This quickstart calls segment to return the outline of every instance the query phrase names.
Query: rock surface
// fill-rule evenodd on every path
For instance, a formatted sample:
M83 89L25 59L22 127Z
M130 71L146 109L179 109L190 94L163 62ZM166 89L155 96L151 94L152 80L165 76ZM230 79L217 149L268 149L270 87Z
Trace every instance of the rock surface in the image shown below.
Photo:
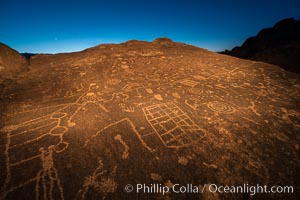
M207 51L203 49L163 39L152 42L133 41L116 45L102 45L75 53L31 56L30 71L22 73L15 79L3 79L1 84L0 171L1 199L183 199L247 199L251 194L209 193L208 184L239 186L245 184L254 185L288 185L299 191L298 179L299 175L300 89L300 75L287 72L276 66L259 62L244 60ZM179 184L185 187L190 184L199 188L199 193L170 193L163 195L153 189L152 184L170 187ZM296 194L268 194L255 194L255 199L296 199ZM152 188L152 194L137 193L135 184L145 184ZM131 187L126 184L133 184L134 192L125 192Z
M245 41L241 47L234 47L231 51L227 51L223 52L223 53L241 58L265 62L281 66L283 69L293 72L300 73L300 20L295 20L292 18L288 18L276 23L273 27L264 29L259 32L257 36L249 38Z
M6 77L13 76L21 72L28 70L28 60L23 56L13 49L9 47L2 43L0 43L0 77Z

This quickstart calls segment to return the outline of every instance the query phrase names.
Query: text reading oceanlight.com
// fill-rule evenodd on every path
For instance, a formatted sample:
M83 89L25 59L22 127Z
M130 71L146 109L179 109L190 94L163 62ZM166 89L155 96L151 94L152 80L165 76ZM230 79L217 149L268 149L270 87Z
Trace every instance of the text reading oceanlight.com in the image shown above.
M207 192L216 193L247 193L253 196L253 195L261 193L294 193L294 186L277 186L279 185L273 186L262 185L256 184L258 185L252 185L246 184L235 186L224 185L210 184L205 184L202 186L198 186L191 184L182 185L178 184L175 184L171 187L165 185L159 184L137 184L135 185L127 184L124 189L127 192L132 192L148 194L160 193L160 194L164 195L167 193L181 193L194 194Z

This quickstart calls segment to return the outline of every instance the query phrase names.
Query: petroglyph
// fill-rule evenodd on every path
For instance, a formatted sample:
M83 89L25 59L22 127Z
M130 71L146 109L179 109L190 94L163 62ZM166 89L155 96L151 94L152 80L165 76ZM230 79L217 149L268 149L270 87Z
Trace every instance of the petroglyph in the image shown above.
M151 173L150 176L152 180L157 181L162 181L162 177L157 173Z
M39 55L32 57L30 71L12 79L0 79L0 175L1 199L138 199L143 197L133 193L125 194L123 188L128 184L159 182L171 186L175 183L189 183L202 184L208 182L227 184L262 183L295 185L299 164L299 142L300 116L299 112L300 84L299 77L263 63L248 61L220 55L198 48L178 43L156 44L137 41L129 44L107 45L72 54L46 55ZM192 196L184 194L177 195L169 194L165 198L176 199L185 199L204 198L203 195ZM242 199L242 196L227 196L221 193L217 198L224 199ZM148 199L160 199L159 194L149 194ZM286 199L284 194L280 199Z
M252 100L251 102L250 100L251 106L247 107L253 111L251 112L254 112L257 116L261 116L261 114L257 112L256 107L255 109L255 104Z
M117 188L117 184L114 179L115 175L116 177L116 172L117 168L116 166L110 171L103 169L103 164L101 159L98 160L98 165L94 172L90 175L84 178L84 181L82 185L82 189L79 190L76 196L76 199L87 199L86 197L89 190L92 189L97 192L101 193L103 195L102 198L105 199L105 195L106 197L109 193L113 193L115 192Z
M162 101L163 99L161 95L160 94L156 94L155 96L154 94L154 98L157 100Z
M117 134L114 138L115 140L120 142L123 146L124 147L124 151L122 155L122 159L127 159L129 155L129 148L128 146L122 138L122 136L118 134L118 136Z
M119 103L119 105L123 112L131 113L135 111L134 107L131 106L127 106L123 103Z
M122 89L123 90L121 91L128 92L134 89L135 88L139 87L141 85L137 83L128 83L130 84L126 84Z
M206 80L208 78L200 75L194 75L193 77L198 80Z
M10 164L9 153L6 154L6 169L7 175L5 181L5 183L2 188L1 193L1 199L5 199L8 194L28 185L35 182L35 198L40 200L40 198L53 200L56 199L64 199L63 189L59 178L58 173L54 165L53 154L55 151L55 146L51 145L44 149L43 147L39 149L40 154L14 163ZM34 161L40 157L41 163L41 169L35 177L25 180L25 181L14 186L10 182L15 175L11 171L16 167L22 166L30 162ZM8 185L12 185L9 187L8 189ZM33 170L33 168L30 169Z
M182 97L176 92L171 94L173 95L172 96L178 99Z
M179 157L178 159L178 163L185 166L188 164L188 159L184 157Z
M137 136L141 143L145 148L151 152L154 152L155 150L147 145L147 143L143 140L141 135L140 134L136 129L136 127L132 121L128 118L125 118L110 124L106 126L100 130L98 131L94 134L88 139L85 142L84 147L87 147L89 145L90 141L97 137L98 136L104 131L121 123L125 122L129 124L132 130Z
M212 101L214 102L209 102L207 105L207 107L211 109L213 111L219 113L230 114L234 112L235 112L235 108L229 104L224 102L216 101Z
M295 110L289 110L285 108L281 108L282 114L283 112L282 117L282 119L295 126L299 128L300 128L300 112L298 112Z
M47 150L43 148L40 149L41 155L42 166L42 170L38 173L37 178L35 190L36 194L36 199L40 199L40 195L44 199L48 199L52 200L57 199L64 199L63 190L62 186L61 185L57 170L54 166L53 155L54 146L49 146ZM60 194L56 197L54 197L54 192ZM58 191L53 191L56 190Z
M115 86L121 83L121 80L116 78L113 78L106 81L106 83L110 86Z
M3 130L7 131L7 139L5 155L6 159L6 167L7 175L6 173L5 183L2 188L1 196L5 197L8 193L33 182L36 181L36 196L43 196L43 198L53 199L53 191L56 187L59 192L60 196L54 199L63 199L62 188L59 181L56 169L54 167L52 158L53 152L58 153L65 151L68 147L69 143L63 140L64 134L72 127L76 125L72 120L79 112L82 109L90 103L96 104L106 112L108 112L108 110L98 102L103 102L103 100L97 97L95 93L91 92L93 87L97 87L95 83L91 83L87 92L82 95L73 103L66 104L61 108L49 114L44 115L44 116L26 121L16 125L7 126ZM7 188L14 174L11 174L11 168L14 167L27 164L27 163L35 160L41 157L43 163L42 166L43 170L39 171L36 178L32 178L17 186L13 186L8 190ZM45 148L49 149L44 151L44 147L40 148L41 154L33 155L19 158L22 160L10 159L12 152L15 154L16 149L20 150L28 148L27 146L48 138L49 135L54 139L50 139L57 142ZM77 106L76 110L71 115L66 111L73 106ZM61 124L67 119L68 128ZM50 180L50 183L44 181L45 179ZM29 132L32 136L28 137Z
M195 99L196 98L193 98L185 100L185 104L187 105L194 110L197 110L200 104L199 100Z
M191 88L190 87L189 92L193 94L199 95L203 93L203 89L198 88L194 87L196 88Z
M190 87L194 87L198 85L198 82L197 81L189 80L190 79L186 79L182 81L179 82L182 84Z
M159 104L143 108L143 111L147 120L157 134L157 135L166 147L173 148L178 148L189 145L197 141L202 138L205 134L203 130L198 127L187 114L182 111L182 110L172 103L166 104Z
M147 88L145 89L147 93L152 94L153 94L153 90L149 88Z

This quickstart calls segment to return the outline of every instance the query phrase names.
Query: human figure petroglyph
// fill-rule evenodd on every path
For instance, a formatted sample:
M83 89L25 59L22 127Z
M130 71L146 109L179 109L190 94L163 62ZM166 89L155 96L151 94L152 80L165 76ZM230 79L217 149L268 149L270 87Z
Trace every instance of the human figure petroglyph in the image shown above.
M95 96L93 88L97 85L92 83L87 91L80 96L74 103L67 103L57 110L49 114L14 125L7 126L2 129L7 135L6 151L5 155L6 159L6 180L1 191L1 196L4 197L9 193L32 182L37 181L36 192L36 196L43 195L43 198L53 199L51 194L56 186L61 194L59 198L63 199L62 189L58 177L57 172L53 164L53 153L60 153L64 151L68 148L69 144L68 142L64 141L64 134L68 132L69 128L75 125L75 124L72 120L79 110L88 104L93 103L99 105L102 110L107 111L101 103L106 101L99 96ZM22 165L37 159L42 159L42 170L38 172L37 178L32 178L20 185L7 188L14 174L11 174L11 168L17 166ZM35 143L46 137L47 135L56 138L57 143L50 145L48 149L42 148L40 150L41 154L34 155L31 157L23 158L12 162L10 158L11 152L18 149L22 150L23 146L28 144ZM31 139L27 139L26 135L30 132L40 133ZM72 112L74 106L77 106L76 110L70 115L70 107ZM18 131L27 127L32 127L26 129L23 131ZM45 182L45 179L49 179L50 183ZM64 123L68 121L67 126ZM22 141L17 143L14 141Z
M41 156L42 168L37 175L36 188L35 186L36 199L40 199L40 198L53 200L55 199L59 199L63 200L64 198L63 191L58 174L58 173L54 165L53 154L55 146L51 145L47 149L41 148L39 151L41 152ZM58 193L59 195L55 197L54 198L54 193ZM58 191L53 191L56 190Z
M63 143L58 144L60 145L49 145L46 149L43 147L39 149L39 154L35 156L12 163L10 160L10 154L7 150L6 157L6 179L1 191L1 199L5 199L8 194L18 189L26 186L34 182L35 182L35 199L48 199L52 200L57 199L64 199L63 189L58 176L58 173L54 165L53 153L59 153L65 149L67 144ZM37 173L35 177L30 178L26 179L22 182L16 185L10 182L16 174L12 173L12 168L18 166L22 166L27 163L38 159L40 159L41 167ZM31 168L31 171L34 172L34 168ZM9 140L7 145L9 147Z
M252 106L248 106L249 109L258 116L261 116L261 114L257 112L255 105L256 104L252 101L250 101L251 105Z

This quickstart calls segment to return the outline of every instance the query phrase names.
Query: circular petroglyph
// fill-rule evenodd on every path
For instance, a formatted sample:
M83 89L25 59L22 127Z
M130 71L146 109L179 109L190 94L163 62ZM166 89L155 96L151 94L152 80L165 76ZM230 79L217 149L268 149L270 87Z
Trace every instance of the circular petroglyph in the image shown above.
M209 102L207 105L207 107L213 111L220 113L230 114L231 113L235 112L235 108L229 104L224 102L216 101L212 101L214 102Z
M67 150L68 145L70 144L66 142L62 142L58 143L57 145L55 145L54 149L56 153L58 153L63 152L66 148Z
M68 128L64 126L57 126L55 127L50 130L50 134L53 135L61 135L68 131Z

